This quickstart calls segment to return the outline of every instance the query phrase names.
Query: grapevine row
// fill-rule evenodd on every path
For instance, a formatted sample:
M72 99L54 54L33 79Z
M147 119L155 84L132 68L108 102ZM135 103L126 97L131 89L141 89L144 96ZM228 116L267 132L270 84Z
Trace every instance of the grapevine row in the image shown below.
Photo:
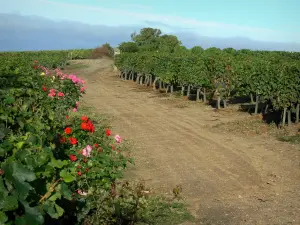
M193 89L196 91L198 101L201 97L205 102L215 98L217 99L217 108L220 108L221 102L226 106L229 99L236 97L251 96L251 100L255 100L255 113L258 113L258 105L263 103L264 107L263 113L267 113L270 109L282 111L282 125L284 125L287 117L289 125L292 120L292 113L296 112L295 121L299 122L300 84L300 60L299 53L292 53L244 50L238 51L231 49L226 49L222 50L215 48L204 50L198 47L195 47L191 49L179 48L172 51L166 51L159 48L155 50L139 50L140 46L134 51L123 51L115 57L115 64L120 71L120 76L124 79L130 79L135 81L140 84L151 85L155 88L163 88L168 92L172 92L180 86L182 94L187 90L188 97ZM127 43L121 43L120 48ZM130 42L133 46L135 42Z

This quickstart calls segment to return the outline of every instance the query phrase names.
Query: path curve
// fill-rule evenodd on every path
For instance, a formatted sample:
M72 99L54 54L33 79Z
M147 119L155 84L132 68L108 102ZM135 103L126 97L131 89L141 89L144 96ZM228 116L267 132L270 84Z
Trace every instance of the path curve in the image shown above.
M300 224L300 180L299 151L290 145L272 139L268 140L257 137L252 138L239 136L229 133L225 134L211 127L221 121L226 121L235 118L227 118L217 114L208 108L197 104L187 104L180 100L172 102L170 98L162 98L163 94L158 94L150 89L142 87L130 81L122 81L112 71L112 61L108 59L90 61L80 61L90 65L89 70L83 70L81 76L87 80L88 91L84 98L84 102L96 108L99 113L111 114L114 118L113 129L118 131L123 137L135 141L136 147L134 154L136 165L128 171L127 177L145 180L159 192L167 192L180 183L183 188L183 194L186 198L191 210L199 220L194 224L203 224L250 225ZM185 107L178 106L183 103Z

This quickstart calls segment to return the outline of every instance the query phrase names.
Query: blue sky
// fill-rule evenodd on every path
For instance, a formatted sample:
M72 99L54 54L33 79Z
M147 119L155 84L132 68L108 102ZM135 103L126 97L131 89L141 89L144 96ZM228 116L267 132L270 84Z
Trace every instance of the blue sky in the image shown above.
M0 13L19 13L23 15L36 15L45 17L56 21L63 20L70 20L95 25L124 26L149 25L160 28L166 32L181 31L187 31L196 33L203 36L222 37L245 37L261 41L286 42L300 42L300 0L294 0L200 0L134 0L1 0L0 5Z

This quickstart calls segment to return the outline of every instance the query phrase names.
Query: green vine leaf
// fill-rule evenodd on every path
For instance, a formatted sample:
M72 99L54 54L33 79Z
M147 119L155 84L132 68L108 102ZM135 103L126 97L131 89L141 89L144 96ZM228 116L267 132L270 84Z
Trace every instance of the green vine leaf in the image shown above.
M24 201L20 201L23 206L25 210L25 212L24 216L16 218L16 225L29 225L27 224L34 225L40 225L44 224L44 218L39 207L30 207L29 204Z
M44 211L52 218L57 219L63 215L64 211L64 209L62 208L54 202L48 201L43 205L43 207Z
M62 168L68 164L69 163L65 160L57 160L54 158L52 158L50 164L52 167L61 169Z
M8 196L7 196L3 198L0 198L0 209L4 211L4 212L9 211L10 211L14 210L18 208L18 201L16 196L12 195Z
M75 178L76 177L72 176L73 175L65 170L63 170L60 172L60 176L63 178L64 182L69 183L75 180Z
M4 168L6 181L14 185L16 189L20 199L26 199L29 193L29 191L33 189L31 185L28 182L34 181L36 178L35 174L24 166L18 162L12 162L10 163L5 165Z
M8 218L4 212L2 211L0 211L0 224L5 224L6 221L7 223Z

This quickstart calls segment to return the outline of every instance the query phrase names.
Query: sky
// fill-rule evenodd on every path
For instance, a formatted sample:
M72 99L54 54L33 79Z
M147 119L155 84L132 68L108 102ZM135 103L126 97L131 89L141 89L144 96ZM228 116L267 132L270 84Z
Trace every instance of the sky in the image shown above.
M289 44L294 44L299 48L300 40L300 0L206 0L129 0L0 0L0 13L28 16L40 16L55 22L66 23L67 20L92 26L106 26L118 28L130 27L132 32L141 27L153 27L162 29L163 32L188 35L217 38L241 38L245 40Z

